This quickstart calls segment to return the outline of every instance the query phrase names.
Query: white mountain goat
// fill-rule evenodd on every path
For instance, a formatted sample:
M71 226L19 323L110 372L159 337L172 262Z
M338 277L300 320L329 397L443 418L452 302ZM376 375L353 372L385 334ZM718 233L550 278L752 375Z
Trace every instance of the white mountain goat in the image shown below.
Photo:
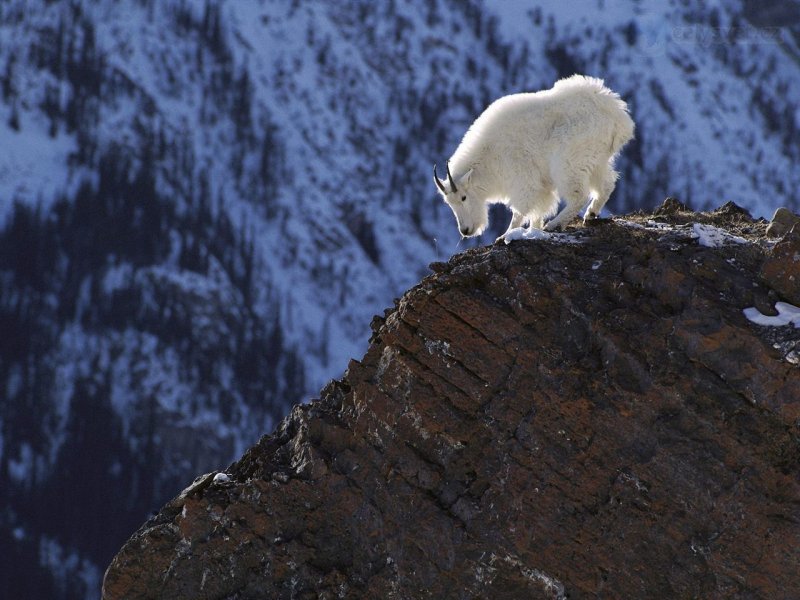
M462 237L480 236L488 224L488 203L504 203L512 210L512 220L504 236L527 221L530 227L549 230L562 229L573 220L591 197L584 221L597 217L614 189L618 174L613 167L617 153L634 136L634 125L625 102L599 79L576 75L559 81L549 90L505 96L492 103L471 126L447 165L447 181L439 180L434 165L434 180L445 201L454 212ZM560 197L567 206L556 216ZM555 217L545 224L545 219Z

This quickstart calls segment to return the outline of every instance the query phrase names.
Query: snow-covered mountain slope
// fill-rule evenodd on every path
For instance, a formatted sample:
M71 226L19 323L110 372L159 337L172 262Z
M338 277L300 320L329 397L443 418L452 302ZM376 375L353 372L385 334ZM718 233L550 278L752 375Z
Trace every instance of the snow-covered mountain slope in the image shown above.
M221 467L273 426L292 403L306 399L366 349L369 321L437 261L461 249L451 212L437 200L431 177L432 162L444 163L473 119L497 95L549 87L557 77L577 71L602 77L630 102L638 135L619 160L622 179L607 208L615 212L654 205L671 193L698 208L732 200L765 217L781 204L797 209L798 159L798 14L796 4L784 3L773 18L747 3L589 1L581 3L485 3L445 0L324 2L177 0L5 0L0 9L0 574L26 571L27 577L0 577L0 596L95 597L103 564L144 517L200 472ZM499 210L486 243L508 224Z

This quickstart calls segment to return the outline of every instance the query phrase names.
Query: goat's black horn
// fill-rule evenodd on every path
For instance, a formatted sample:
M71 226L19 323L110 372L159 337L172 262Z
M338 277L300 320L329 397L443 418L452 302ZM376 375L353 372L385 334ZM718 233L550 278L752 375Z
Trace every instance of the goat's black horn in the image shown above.
M443 193L447 193L444 185L443 181L438 178L436 170L436 165L434 164L433 168L434 180L437 186L442 192Z
M447 173L448 179L452 189L452 192L457 192L457 188L455 184L449 168L449 160L446 166L447 168Z

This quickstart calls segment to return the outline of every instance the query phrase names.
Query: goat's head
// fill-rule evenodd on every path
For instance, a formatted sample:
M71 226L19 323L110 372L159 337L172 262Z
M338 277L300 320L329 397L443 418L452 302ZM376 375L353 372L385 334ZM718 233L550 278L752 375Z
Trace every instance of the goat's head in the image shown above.
M482 234L488 223L488 208L483 199L476 196L471 180L474 170L470 169L455 182L447 163L447 182L439 179L436 172L436 168L434 164L434 181L444 200L449 206L455 215L460 233L464 237L470 237Z

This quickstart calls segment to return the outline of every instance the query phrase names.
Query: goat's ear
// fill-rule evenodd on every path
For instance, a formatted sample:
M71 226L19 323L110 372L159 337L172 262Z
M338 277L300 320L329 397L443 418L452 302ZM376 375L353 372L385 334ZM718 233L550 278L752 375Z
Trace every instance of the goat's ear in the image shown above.
M468 184L470 180L472 174L474 170L474 168L470 168L459 180L459 185L464 184Z

